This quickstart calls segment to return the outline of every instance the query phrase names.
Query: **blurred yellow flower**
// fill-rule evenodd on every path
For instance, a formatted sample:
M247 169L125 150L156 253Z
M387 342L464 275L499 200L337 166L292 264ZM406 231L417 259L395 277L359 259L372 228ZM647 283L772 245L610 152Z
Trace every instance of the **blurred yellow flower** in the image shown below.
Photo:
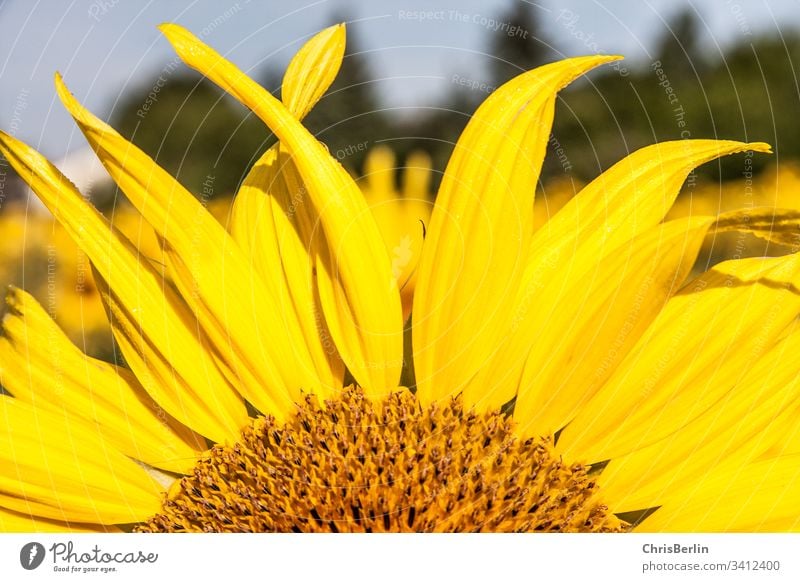
M392 263L392 272L400 287L404 319L410 315L416 279L416 271L422 249L426 227L430 219L432 204L430 191L431 173L431 159L425 152L411 152L402 171L403 186L399 191L396 185L396 160L393 151L388 146L378 146L370 151L366 158L364 176L359 185L377 223Z
M0 280L5 284L22 285L32 290L33 294L46 306L48 311L67 332L71 340L95 355L110 356L111 335L104 310L92 278L90 263L86 256L57 222L52 217L37 211L28 211L24 206L18 205L6 209L0 216L0 230L5 241L17 241L17 244L5 244L0 252Z

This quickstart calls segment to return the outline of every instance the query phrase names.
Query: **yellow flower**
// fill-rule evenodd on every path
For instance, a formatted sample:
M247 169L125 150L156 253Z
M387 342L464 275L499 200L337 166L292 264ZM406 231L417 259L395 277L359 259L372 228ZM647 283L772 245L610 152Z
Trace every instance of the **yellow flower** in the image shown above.
M639 150L597 178L534 233L532 193L548 141L557 91L573 79L615 57L594 56L564 60L523 74L493 93L470 120L444 175L416 273L412 334L415 392L398 386L404 355L402 310L397 277L369 207L354 181L300 123L337 74L344 47L344 27L331 27L313 38L293 59L284 78L282 103L183 28L168 24L161 28L182 59L252 109L281 140L257 162L235 199L228 233L195 198L143 153L82 107L57 77L58 93L115 181L161 239L163 262L150 261L96 212L49 162L15 138L0 134L0 149L90 258L127 370L90 359L65 340L43 309L23 291L11 289L0 349L0 371L9 395L0 396L0 463L0 527L5 530L100 529L133 524L143 531L476 531L795 530L800 440L796 429L798 378L796 317L800 311L800 256L726 262L693 280L685 281L708 230L745 229L780 241L793 240L798 213L737 212L663 222L686 176L696 164L743 150L768 151L767 145L704 140L660 144ZM261 414L250 419L245 401Z
M395 185L395 155L388 146L378 146L370 151L366 158L364 179L359 185L378 225L392 264L392 272L400 287L404 320L410 315L416 281L416 271L421 253L425 230L430 218L432 204L430 200L429 187L431 172L431 160L425 152L414 152L409 155L404 172L403 190L398 191Z
M5 241L15 241L15 244L5 244L0 251L0 280L7 284L24 284L38 298L69 335L70 339L96 354L109 345L111 337L103 307L91 276L91 269L88 259L52 217L18 206L11 206L0 215L0 231Z

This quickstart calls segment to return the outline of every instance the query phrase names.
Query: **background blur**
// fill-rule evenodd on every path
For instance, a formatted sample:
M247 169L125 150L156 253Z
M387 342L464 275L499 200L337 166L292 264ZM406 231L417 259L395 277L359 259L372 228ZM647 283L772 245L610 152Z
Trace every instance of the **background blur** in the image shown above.
M709 137L770 142L775 156L731 157L702 167L687 183L672 216L770 204L800 208L800 175L794 161L800 159L800 13L797 0L567 0L462 0L240 1L6 0L0 3L0 128L39 148L148 254L157 255L157 241L120 197L56 98L51 77L57 69L80 100L110 122L204 200L224 223L232 195L254 161L273 142L270 132L247 111L179 63L155 26L169 20L185 25L277 95L286 62L310 35L333 22L348 22L348 55L336 84L307 119L307 125L356 177L380 171L390 176L383 188L400 192L406 165L427 168L426 194L432 198L455 140L478 105L499 85L520 72L561 57L597 53L623 54L626 61L601 68L562 93L536 202L537 224L541 224L585 183L631 151L657 141ZM16 284L34 293L76 342L92 354L110 358L112 344L87 262L0 158L0 284ZM759 242L737 236L736 248L723 238L709 241L701 263L764 252Z

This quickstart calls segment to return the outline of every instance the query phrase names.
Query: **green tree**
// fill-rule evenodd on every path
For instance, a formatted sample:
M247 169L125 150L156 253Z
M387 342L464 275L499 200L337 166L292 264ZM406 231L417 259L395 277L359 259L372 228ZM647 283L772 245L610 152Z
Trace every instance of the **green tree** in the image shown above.
M492 33L488 42L489 62L489 76L491 84L497 87L518 75L554 59L555 55L542 33L534 7L526 2L516 1L494 19L505 25Z
M197 196L209 196L202 188L209 176L213 176L213 195L227 195L233 193L252 164L271 142L271 135L260 120L208 81L193 74L170 75L163 73L140 91L134 93L113 112L112 122L121 133L146 152Z

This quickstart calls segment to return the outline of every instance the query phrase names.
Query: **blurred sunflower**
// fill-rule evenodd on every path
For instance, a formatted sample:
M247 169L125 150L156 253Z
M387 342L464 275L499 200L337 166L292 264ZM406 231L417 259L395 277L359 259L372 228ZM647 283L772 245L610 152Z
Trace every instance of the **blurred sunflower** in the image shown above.
M425 230L430 218L432 205L429 189L431 180L431 159L424 151L412 152L408 157L403 173L403 188L399 191L396 186L396 157L388 146L379 146L372 149L366 157L364 175L359 184L379 228L391 260L393 276L399 281L404 321L410 315L416 281L416 271L421 254Z
M127 370L92 360L70 345L43 310L25 292L11 289L0 354L2 381L12 395L1 396L0 524L4 530L135 529L143 531L468 531L787 530L797 528L796 498L800 490L797 359L800 335L794 326L800 307L799 256L725 262L690 282L685 280L708 230L746 229L778 241L796 240L797 213L740 213L662 221L692 167L719 156L768 146L724 141L690 141L655 145L634 153L589 184L534 234L532 196L549 135L557 92L575 78L615 57L594 56L564 60L523 74L493 93L475 114L456 146L438 194L416 274L412 327L415 391L397 385L403 363L403 318L398 281L374 218L355 182L299 122L331 84L343 56L344 27L331 27L310 40L292 60L284 78L281 103L184 28L164 24L162 30L182 59L252 109L281 140L257 162L234 201L228 234L195 198L134 146L82 107L57 78L58 93L116 182L157 234L164 261L151 261L98 214L54 167L25 144L3 133L0 149L90 258ZM344 387L345 369L356 385ZM260 414L250 419L245 402Z
M15 244L5 244L0 251L0 280L5 284L23 285L47 306L48 311L66 331L71 340L81 345L86 350L95 354L106 353L111 337L106 317L91 275L91 270L87 257L52 217L30 210L22 205L12 205L0 215L0 233L5 241L15 241Z

